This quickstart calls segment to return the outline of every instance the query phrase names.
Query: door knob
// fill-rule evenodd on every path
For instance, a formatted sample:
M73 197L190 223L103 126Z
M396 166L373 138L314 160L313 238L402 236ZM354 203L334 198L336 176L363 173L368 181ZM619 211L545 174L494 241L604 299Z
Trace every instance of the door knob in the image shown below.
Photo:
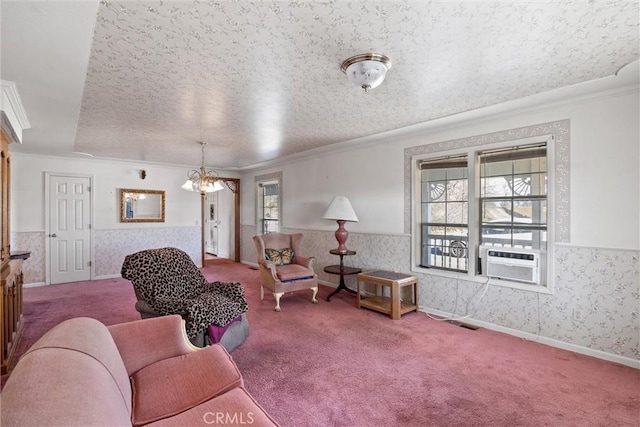
M57 234L55 233L48 235L53 238L57 237Z

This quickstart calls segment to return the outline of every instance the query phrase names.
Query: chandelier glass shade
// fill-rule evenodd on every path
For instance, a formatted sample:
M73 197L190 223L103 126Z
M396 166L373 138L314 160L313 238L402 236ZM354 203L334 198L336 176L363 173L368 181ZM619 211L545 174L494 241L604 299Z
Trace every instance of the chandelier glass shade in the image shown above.
M213 171L207 171L204 165L204 147L208 144L205 142L199 142L202 147L202 162L199 170L192 170L187 173L188 179L181 187L185 190L190 191L196 191L204 194L219 191L224 188L220 182L218 174Z
M137 201L138 200L142 200L147 198L145 194L129 193L125 193L125 198Z
M364 89L365 92L380 85L384 80L387 72L392 66L391 60L385 55L374 53L366 53L357 55L347 59L342 64L341 69L346 74L349 81L353 84Z

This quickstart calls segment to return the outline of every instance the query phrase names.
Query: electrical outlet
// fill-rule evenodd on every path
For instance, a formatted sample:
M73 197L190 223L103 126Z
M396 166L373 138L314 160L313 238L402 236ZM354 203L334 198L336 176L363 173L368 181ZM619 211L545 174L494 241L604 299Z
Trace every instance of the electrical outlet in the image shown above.
M572 316L573 314L573 320L575 321L582 322L583 320L582 313L581 311L577 309L573 309Z

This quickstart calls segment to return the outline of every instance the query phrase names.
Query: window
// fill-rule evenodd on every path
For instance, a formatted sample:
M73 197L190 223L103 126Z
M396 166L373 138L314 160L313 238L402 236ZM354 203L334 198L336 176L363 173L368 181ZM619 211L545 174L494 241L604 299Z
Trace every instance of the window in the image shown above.
M502 144L498 149L469 151L444 157L418 158L416 164L419 181L419 190L416 195L419 206L419 234L415 238L419 256L415 260L417 267L458 272L473 276L482 274L481 247L492 246L508 248L523 248L545 252L547 248L548 216L548 187L547 142L542 142L538 139L517 146Z
M261 175L255 176L255 195L256 205L255 215L257 233L262 234L272 232L279 232L283 225L283 173L280 171Z
M259 219L259 230L260 234L279 231L280 209L280 199L279 186L278 182L273 182L269 183L259 183L259 204L260 208Z
M420 163L421 187L421 267L433 267L466 272L468 267L468 184L468 164L466 155L456 157L425 161Z
M547 180L546 147L545 144L481 152L479 157L480 165L480 207L481 211L480 240L481 245L516 247L545 250L547 237Z

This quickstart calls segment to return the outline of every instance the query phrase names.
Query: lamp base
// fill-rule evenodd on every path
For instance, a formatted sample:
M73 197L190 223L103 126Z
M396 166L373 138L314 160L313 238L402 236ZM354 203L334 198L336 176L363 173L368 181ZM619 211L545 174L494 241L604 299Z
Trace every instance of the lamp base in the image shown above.
M345 244L347 240L349 235L348 231L344 228L345 220L337 220L338 228L335 233L335 237L339 244L337 249L334 251L344 253L348 251Z

